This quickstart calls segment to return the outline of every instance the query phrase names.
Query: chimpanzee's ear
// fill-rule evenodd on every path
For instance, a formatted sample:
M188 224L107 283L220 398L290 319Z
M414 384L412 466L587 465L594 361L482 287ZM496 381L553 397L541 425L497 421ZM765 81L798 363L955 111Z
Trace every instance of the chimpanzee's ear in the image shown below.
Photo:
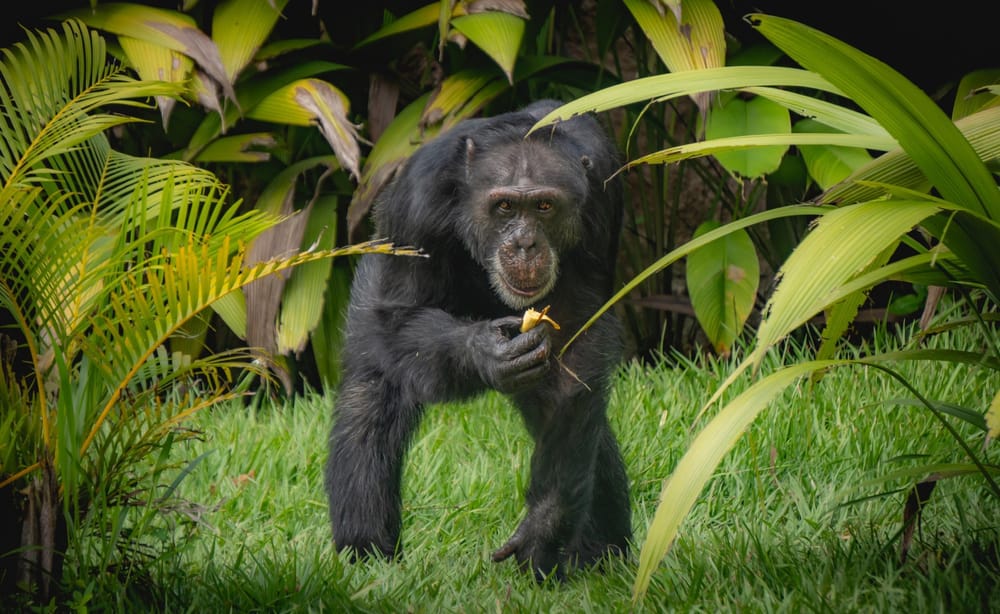
M469 181L471 170L471 164L475 151L475 142L470 138L465 138L465 170L466 180Z
M593 162L588 155L581 155L581 161L584 167L588 171L593 168Z

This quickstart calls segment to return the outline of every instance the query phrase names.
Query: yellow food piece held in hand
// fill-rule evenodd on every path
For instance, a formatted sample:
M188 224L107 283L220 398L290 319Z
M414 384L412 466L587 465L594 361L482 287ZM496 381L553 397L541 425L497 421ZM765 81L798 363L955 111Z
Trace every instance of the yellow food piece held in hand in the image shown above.
M546 306L540 312L530 307L524 314L520 328L520 332L524 333L530 330L536 326L541 322L548 322L555 330L559 330L560 326L553 319L546 315L550 306Z

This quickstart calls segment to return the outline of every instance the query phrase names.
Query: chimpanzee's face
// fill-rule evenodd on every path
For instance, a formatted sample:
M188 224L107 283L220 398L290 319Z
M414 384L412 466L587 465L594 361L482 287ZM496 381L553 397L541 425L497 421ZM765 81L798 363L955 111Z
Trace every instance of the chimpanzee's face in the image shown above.
M579 159L570 159L549 147L529 141L516 141L493 151L478 152L470 139L467 143L467 168L468 190L465 203L466 246L489 276L491 284L498 297L512 309L522 309L535 304L551 291L558 278L560 255L564 254L580 240L582 223L579 209L587 196L586 163Z

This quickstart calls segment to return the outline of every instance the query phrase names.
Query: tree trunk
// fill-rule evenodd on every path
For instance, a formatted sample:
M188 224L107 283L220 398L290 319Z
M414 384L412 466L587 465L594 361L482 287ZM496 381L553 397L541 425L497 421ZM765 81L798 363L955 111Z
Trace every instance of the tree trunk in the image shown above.
M20 542L16 543L17 533L13 530L6 532L0 545L0 587L5 595L11 595L20 588L32 591L37 603L47 603L56 591L60 581L67 540L66 522L61 507L58 482L51 462L44 462L38 472L30 479L27 488L16 492L13 485L5 489L0 496L0 514L10 520L8 526L20 527Z

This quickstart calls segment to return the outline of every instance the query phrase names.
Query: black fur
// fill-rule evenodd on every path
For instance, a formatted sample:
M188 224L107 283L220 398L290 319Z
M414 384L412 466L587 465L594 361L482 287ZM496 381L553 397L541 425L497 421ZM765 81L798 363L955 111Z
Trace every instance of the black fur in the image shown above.
M492 387L510 394L535 442L525 517L509 541L493 555L496 561L512 556L540 577L626 551L631 532L627 480L619 448L606 418L609 378L621 356L621 334L615 317L605 314L557 363L553 354L611 294L622 208L619 182L605 182L618 167L617 153L593 117L579 117L523 138L530 127L556 104L546 100L520 111L485 119L467 120L420 148L381 195L375 209L376 234L397 244L421 247L429 258L370 255L360 259L348 311L342 382L337 400L326 475L333 535L337 548L362 555L378 552L391 557L402 551L400 483L405 452L421 417L424 404L470 397ZM515 231L488 216L479 204L494 177L503 182L517 159L529 160L519 181L551 185L568 201L552 213L525 218L537 245L551 245L559 263L556 285L533 305L551 305L550 315L562 326L557 332L545 323L522 335L515 331L523 310L514 308L491 286L489 254Z

